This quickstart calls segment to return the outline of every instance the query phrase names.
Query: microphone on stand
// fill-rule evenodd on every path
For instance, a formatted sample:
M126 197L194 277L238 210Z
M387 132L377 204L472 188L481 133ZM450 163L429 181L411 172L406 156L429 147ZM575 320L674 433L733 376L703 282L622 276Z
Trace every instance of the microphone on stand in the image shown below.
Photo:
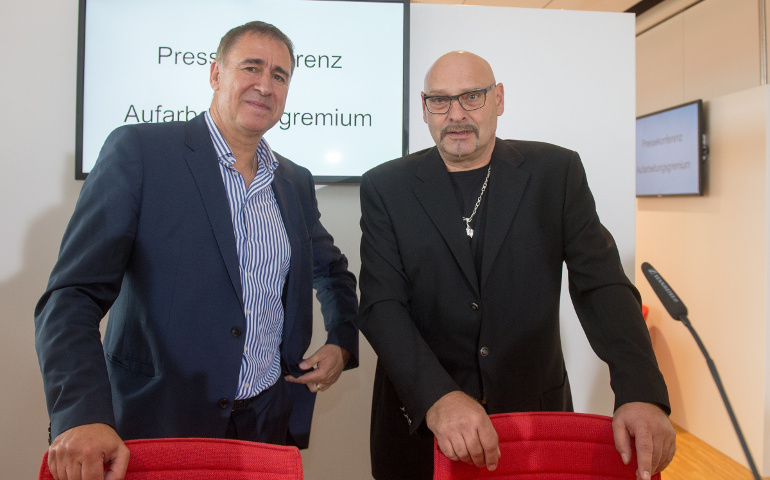
M703 354L713 378L717 386L741 445L755 480L761 480L760 476L732 408L715 366L700 338L690 323L687 314L687 308L668 284L657 271L649 263L644 262L641 267L644 274L654 291L668 312L674 319L682 322L691 333Z

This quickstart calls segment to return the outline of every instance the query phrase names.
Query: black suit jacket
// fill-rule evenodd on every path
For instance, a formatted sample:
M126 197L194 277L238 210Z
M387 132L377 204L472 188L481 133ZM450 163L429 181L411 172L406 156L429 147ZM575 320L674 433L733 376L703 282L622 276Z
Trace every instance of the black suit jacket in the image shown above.
M116 129L106 140L97 163L84 184L47 289L36 308L36 346L45 387L53 437L72 427L89 423L104 423L114 426L123 439L161 437L224 437L238 382L246 329L237 252L229 206L215 151L202 114L191 121L127 126ZM316 288L329 334L327 343L338 344L353 354L349 367L357 365L357 331L353 321L357 311L354 276L347 271L347 261L320 222L312 176L307 170L277 155L279 163L272 186L291 246L290 266L283 295L285 312L281 348L282 365L289 374L301 375L298 365L310 344L312 328L312 289ZM289 424L296 443L306 447L315 396L303 385L292 385L295 407ZM100 341L99 322L110 311L103 347Z
M489 413L573 409L559 332L559 309L563 262L567 263L571 298L594 352L609 365L616 406L633 401L652 402L668 408L668 396L641 313L639 294L623 272L615 243L599 220L578 154L549 144L497 139L492 157L479 283L469 242L446 168L435 147L378 166L363 176L361 190L362 218L360 327L378 355L372 418L372 449L375 477L380 466L386 471L399 455L410 457L410 434L422 426L426 412L439 398L450 391L483 392Z

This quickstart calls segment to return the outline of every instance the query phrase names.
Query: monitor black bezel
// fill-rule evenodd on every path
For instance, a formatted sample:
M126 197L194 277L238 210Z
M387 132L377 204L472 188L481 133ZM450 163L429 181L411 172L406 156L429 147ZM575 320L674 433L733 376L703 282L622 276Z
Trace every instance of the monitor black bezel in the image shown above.
M670 197L688 197L703 196L705 193L705 165L708 154L708 149L706 140L704 110L702 99L698 99L636 117L637 126L639 120L650 117L663 114L675 110L688 107L697 104L698 153L696 162L698 179L698 192L666 193L661 193L641 194L636 191L636 197L641 198ZM638 158L635 162L635 167L638 167Z
M75 128L76 132L75 147L75 180L85 180L89 173L83 171L83 131L84 109L85 40L87 4L87 0L79 0L78 29L77 58L76 109L76 123ZM403 7L403 71L402 128L402 155L408 155L409 109L409 39L410 17L410 0L307 0L311 1L339 1L381 3L400 3ZM360 184L361 176L340 176L314 175L314 181L318 184Z

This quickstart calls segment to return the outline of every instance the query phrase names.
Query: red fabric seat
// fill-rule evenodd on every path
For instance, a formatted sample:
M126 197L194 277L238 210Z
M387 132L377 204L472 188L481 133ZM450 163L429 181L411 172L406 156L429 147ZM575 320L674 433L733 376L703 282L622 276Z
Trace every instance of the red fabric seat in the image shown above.
M131 453L126 480L297 480L301 480L303 476L301 457L298 448L234 440L173 438L167 439L130 440L125 442ZM38 480L52 480L53 478L48 468L48 452L45 452L40 469Z
M612 428L612 418L598 415L557 412L532 412L489 415L498 434L501 456L497 469L493 472L460 462L450 461L435 444L434 451L435 467L433 480L472 480L479 479L518 480L636 480L636 456L628 465L624 465L615 447ZM660 474L652 476L653 480L660 480Z

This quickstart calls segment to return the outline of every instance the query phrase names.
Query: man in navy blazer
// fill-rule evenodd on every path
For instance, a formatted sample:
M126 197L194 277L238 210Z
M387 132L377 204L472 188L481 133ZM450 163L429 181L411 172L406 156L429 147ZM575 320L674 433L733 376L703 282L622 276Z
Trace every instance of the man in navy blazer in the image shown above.
M35 311L36 343L51 422L49 465L57 480L102 478L106 464L119 480L124 476L128 460L124 439L162 437L218 437L307 446L315 393L331 387L344 369L357 366L358 333L353 321L357 313L355 278L347 269L347 261L320 222L311 172L272 152L263 137L282 115L294 64L292 42L276 27L258 21L231 30L222 40L209 78L214 94L210 110L188 122L126 126L116 129L106 140L97 163L84 184L47 288ZM329 336L324 346L304 360L312 332L312 291L315 287ZM109 320L102 345L98 324L109 310Z

